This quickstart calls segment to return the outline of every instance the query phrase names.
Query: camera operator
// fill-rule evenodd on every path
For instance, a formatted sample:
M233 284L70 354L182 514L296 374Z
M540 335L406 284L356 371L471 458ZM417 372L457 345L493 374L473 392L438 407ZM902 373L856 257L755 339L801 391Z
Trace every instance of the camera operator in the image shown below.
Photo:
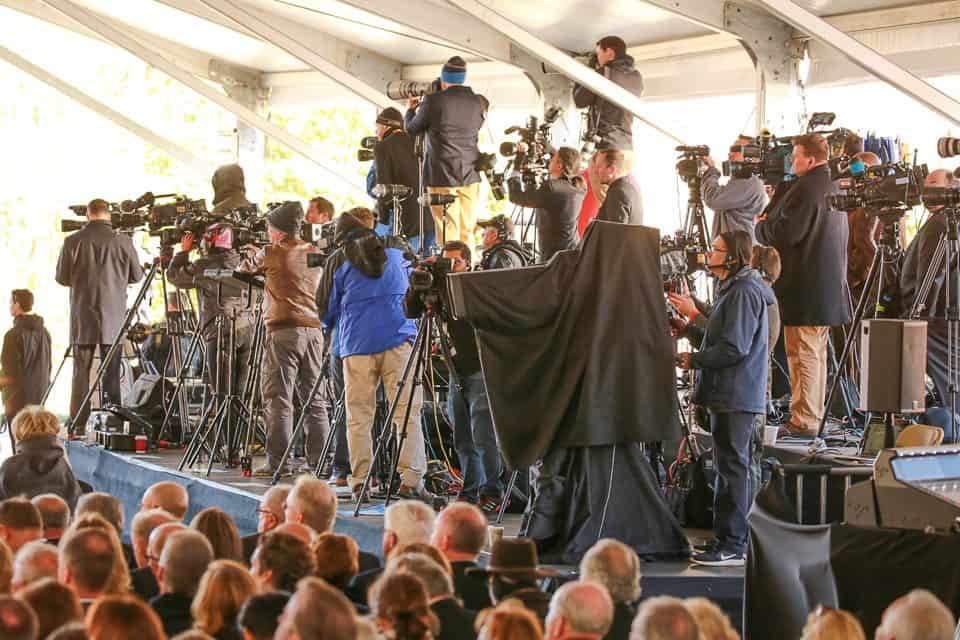
M761 177L751 174L741 178L733 174L725 185L720 184L721 173L716 167L715 161L709 156L703 159L707 167L701 178L701 196L705 205L714 212L711 232L713 236L732 230L744 230L754 239L755 218L765 208L767 200ZM728 152L728 160L732 163L742 163L744 159L742 146L754 142L750 137L740 136Z
M630 175L623 151L607 149L596 152L595 161L595 167L600 183L608 188L601 207L595 219L600 220L630 224L643 224L643 209L640 188Z
M411 188L411 194L399 201L401 212L399 227L401 235L407 239L414 251L419 251L421 240L425 240L425 246L429 248L435 245L434 225L431 214L424 215L424 231L420 230L421 210L419 203L419 164L415 154L413 140L403 129L403 117L397 108L388 107L379 114L376 121L376 132L379 142L374 149L374 160L376 183L382 185L402 185ZM398 212L390 210L392 203L392 198L381 198L376 205L380 224L389 223Z
M942 406L949 406L949 355L947 313L947 297L954 298L956 282L960 275L960 267L957 262L958 256L954 256L955 262L950 268L950 282L946 281L942 263L935 274L935 278L927 296L924 316L927 320L927 372L934 384ZM914 304L925 275L932 268L937 269L937 264L931 267L940 239L948 233L947 216L943 207L930 207L929 217L906 249L900 280L900 286L904 309L908 314ZM932 171L926 178L924 186L928 188L960 188L960 181L944 168ZM947 433L946 438L956 440L956 434Z
M403 300L408 287L410 264L405 255L406 244L399 238L378 236L374 230L374 215L369 209L358 207L342 214L337 221L337 241L339 248L327 260L322 281L316 295L324 326L329 329L335 325L345 384L345 399L351 475L348 481L355 498L367 501L369 497L360 495L371 465L373 443L370 434L375 415L377 387L382 383L387 398L392 402L416 335L416 325L403 314ZM420 417L421 397L417 384L410 412L406 438L399 454L398 466L401 482L398 498L431 501L436 498L422 487L426 467L425 447ZM403 421L410 395L405 392L400 394L394 417L398 425Z
M442 206L432 207L436 231L442 241L458 239L468 244L472 243L476 220L476 209L479 198L480 175L475 167L479 158L478 135L484 121L488 102L465 85L467 66L462 57L454 56L445 63L441 72L441 91L421 98L410 98L404 120L405 131L411 136L426 134L426 171L425 182L428 186L428 192L455 195L456 201L447 208L446 217Z
M90 406L80 406L89 389L91 368L95 349L99 348L100 356L105 356L123 324L126 308L127 285L138 282L143 276L143 270L130 236L113 231L111 220L110 205L106 200L96 199L88 203L87 212L88 223L80 230L67 237L59 255L56 271L56 282L70 288L70 337L73 360L73 376L70 408L77 434L83 434ZM119 404L121 400L120 385L120 352L108 364L102 379L101 390L108 402Z
M571 147L562 147L552 156L549 167L549 178L536 188L524 184L519 173L513 172L508 181L510 202L525 207L536 207L537 236L540 261L546 262L558 251L576 249L579 238L577 226L579 213L586 193L585 180L578 175L580 164L580 153Z
M263 315L266 330L264 338L261 384L266 424L266 463L253 471L256 476L271 477L277 470L292 433L294 419L293 390L298 389L303 402L306 456L309 468L315 468L329 429L329 423L321 393L314 394L309 403L304 395L312 389L322 370L323 338L315 297L323 270L308 267L307 255L321 253L316 247L298 238L303 216L302 206L297 202L286 202L268 213L268 228L271 244L244 258L236 270L247 273L265 275Z
M331 222L335 216L335 207L329 200L321 196L313 197L309 202L308 209L305 216L305 223L310 224L325 224Z
M451 342L451 381L448 399L448 414L453 425L455 445L463 475L463 485L458 499L479 505L485 511L496 512L503 498L503 485L500 479L500 455L481 368L474 329L469 322L452 318L445 287L439 286L440 293L439 316L444 323ZM471 266L471 252L469 246L459 241L448 241L443 249L443 258L451 261L451 273L469 272ZM426 309L423 294L410 287L404 301L406 316L413 318L420 318Z
M710 273L720 279L716 301L711 310L702 344L698 352L678 354L680 368L697 370L692 402L708 408L714 444L714 459L718 475L714 497L716 543L705 551L694 555L693 563L714 566L743 566L747 540L747 515L750 499L749 467L756 415L766 413L766 388L768 368L768 306L774 302L774 293L751 266L751 241L748 232L738 230L723 233L715 238L707 263Z
M828 144L821 134L806 134L793 139L792 173L797 177L789 189L776 197L764 213L758 216L755 231L758 242L772 246L781 254L782 273L775 286L784 328L784 339L791 380L791 418L786 430L791 435L816 436L824 408L829 328L849 322L851 314L846 278L848 229L845 214L829 209L825 196L837 192L828 165Z
M573 91L573 99L577 108L588 108L589 135L601 138L597 144L597 149L616 149L624 151L629 165L632 160L632 126L634 117L631 112L595 94L588 88L575 83ZM641 75L634 66L634 59L628 54L625 42L617 36L607 36L597 41L595 52L591 55L589 65L599 73L624 89L638 96L642 94L643 84Z
M482 244L483 250L479 269L484 270L518 268L526 266L532 263L532 258L513 238L515 231L515 225L509 217L501 214L485 221L478 222L477 226L483 228Z
M214 193L212 215L225 214L239 208L243 208L252 206L246 197L245 180L242 168L237 164L229 164L221 166L215 170L211 180Z

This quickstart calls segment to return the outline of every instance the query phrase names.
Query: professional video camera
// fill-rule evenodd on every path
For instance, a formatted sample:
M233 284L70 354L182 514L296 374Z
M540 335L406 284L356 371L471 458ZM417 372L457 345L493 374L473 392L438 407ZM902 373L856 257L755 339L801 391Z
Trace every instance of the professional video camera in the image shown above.
M386 89L387 96L392 100L405 100L415 97L421 97L441 91L441 80L438 78L430 82L410 81L392 81L387 84Z
M699 145L695 146L677 146L674 150L680 154L676 167L677 173L683 180L689 184L698 182L701 176L704 165L703 158L709 156L710 150L708 146L704 145Z
M163 238L165 229L178 226L181 220L187 217L206 215L207 211L205 199L195 200L176 194L165 194L157 195L147 192L135 200L126 200L119 203L110 203L111 222L115 230L122 232L132 232L146 229L151 235ZM85 224L64 220L61 224L61 231L65 232L76 231ZM86 215L86 207L81 205L70 205L70 210L76 215ZM157 200L169 200L171 201L158 203Z
M923 184L928 172L926 165L915 165L899 162L865 168L860 174L840 180L841 193L827 195L827 206L839 211L850 211L861 208L866 210L868 214L877 216L897 212L901 213L924 202Z
M494 154L481 154L476 165L477 170L485 175L495 198L499 200L506 197L505 176L512 168L520 173L524 184L534 187L538 187L549 174L549 165L553 151L551 129L563 112L561 107L551 107L546 111L542 122L535 116L530 116L525 126L511 126L504 131L505 135L517 134L519 138L518 142L506 141L500 144L499 151L501 156L510 160L503 172L496 173L494 169L496 158Z
M495 199L500 200L506 198L505 177L505 172L499 173L495 172L496 155L492 153L480 153L475 166L476 170L485 176L491 189L491 193Z
M929 187L923 190L923 199L924 205L928 208L937 207L956 208L960 207L960 188L951 188Z
M672 291L679 291L681 287L677 286L680 280L692 275L698 271L705 270L707 261L706 253L702 251L694 238L679 230L674 234L661 237L660 246L660 262L661 274L665 289Z
M939 138L937 146L938 154L941 158L949 158L960 155L960 138L944 137Z
M375 158L374 150L379 142L379 138L376 136L368 136L361 139L360 146L362 148L357 151L357 158L359 162L364 162L373 161Z

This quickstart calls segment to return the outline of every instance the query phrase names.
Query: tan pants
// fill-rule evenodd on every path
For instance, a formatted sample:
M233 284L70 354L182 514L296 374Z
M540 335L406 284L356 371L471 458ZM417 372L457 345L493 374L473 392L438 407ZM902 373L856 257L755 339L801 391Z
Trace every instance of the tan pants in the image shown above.
M609 188L609 184L602 184L596 171L595 163L591 161L588 166L588 178L590 182L590 187L598 204L602 206ZM627 151L625 150L621 152L624 154L626 174L632 173L633 163L633 151Z
M829 334L829 327L811 327L785 326L784 331L785 347L790 373L792 398L790 428L797 431L815 432L823 415L827 374L827 353Z
M372 454L371 426L374 420L377 388L382 380L388 403L393 402L398 382L411 350L409 343L374 355L355 355L342 359L345 389L347 436L351 468L350 486L354 488L361 486L370 470ZM407 436L399 456L398 469L402 484L414 487L420 487L426 468L425 448L420 420L421 392L417 385L407 429ZM407 381L396 407L394 417L398 438L408 403L411 380Z
M428 187L428 193L436 193L454 195L457 199L446 208L446 217L443 216L444 210L443 206L432 206L431 209L435 223L437 243L459 240L467 244L471 248L475 246L474 232L476 225L476 214L479 209L480 183L458 187Z

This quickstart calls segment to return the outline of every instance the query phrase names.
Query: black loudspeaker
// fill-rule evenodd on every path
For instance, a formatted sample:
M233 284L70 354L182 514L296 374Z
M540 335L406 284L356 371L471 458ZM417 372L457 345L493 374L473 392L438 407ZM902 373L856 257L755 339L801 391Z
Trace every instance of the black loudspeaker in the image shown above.
M884 413L920 413L925 411L926 322L913 320L874 319L863 321L861 325L861 349L862 359L860 381L860 410Z

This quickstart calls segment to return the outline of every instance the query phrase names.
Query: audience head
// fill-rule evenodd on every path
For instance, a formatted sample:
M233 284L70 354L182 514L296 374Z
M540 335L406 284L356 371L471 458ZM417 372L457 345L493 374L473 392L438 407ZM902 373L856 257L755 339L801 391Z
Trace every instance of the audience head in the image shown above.
M299 583L296 590L285 607L276 636L276 640L355 640L357 633L357 626L354 606L350 602L343 594L319 578L307 577ZM322 611L324 615L316 615Z
M159 562L164 548L169 538L175 533L179 531L183 531L188 528L179 521L175 521L158 525L151 533L149 537L146 557L147 563L159 585Z
M866 640L865 632L856 617L845 611L829 607L819 606L809 616L802 631L801 640ZM707 637L704 631L704 627L698 618L702 636L706 640L711 640L715 637L725 640L729 637L739 639L735 633L731 636L713 636Z
M238 561L243 560L243 551L239 532L232 518L219 508L211 507L202 510L191 521L190 528L202 533L210 542L214 552L214 558Z
M82 495L78 501L75 513L76 518L93 513L98 514L114 527L118 534L122 533L124 526L124 514L122 504L116 496L102 492L95 492Z
M780 277L782 270L782 263L780 255L777 249L773 247L756 244L752 248L750 266L760 272L761 276L771 284L775 283Z
M700 640L699 631L695 620L685 607L682 600L668 596L657 596L644 601L640 606L631 628L630 640Z
M257 510L258 518L258 532L262 534L272 530L285 521L285 503L291 489L289 485L277 485L268 489L261 498L260 504Z
M35 496L31 501L37 508L40 513L43 526L43 537L49 541L57 541L62 537L63 533L70 524L71 516L69 505L58 495L48 493Z
M18 551L14 558L13 569L12 587L15 591L43 578L57 578L59 561L57 548L42 541L37 540L26 544Z
M11 498L0 502L0 538L6 542L13 554L27 542L43 539L43 523L41 515L37 508L30 500L23 498Z
M453 596L454 590L452 577L436 560L423 553L398 553L391 558L387 565L387 572L405 572L414 575L422 582L430 601L446 599Z
M509 601L479 613L477 620L478 639L483 640L541 640L543 636L540 621L534 612L523 606L517 601Z
M932 593L923 589L915 589L891 603L884 612L875 636L876 640L949 640L953 638L955 622L951 611Z
M93 527L81 529L70 529L59 547L59 580L74 590L79 598L94 598L108 592L113 577L116 558L116 549L107 531Z
M406 544L395 548L391 558L397 557L407 554L421 554L425 555L441 566L445 573L453 577L454 572L451 564L447 558L437 549L430 544L420 542Z
M273 531L261 537L260 543L251 560L251 573L260 584L262 592L272 590L293 592L297 584L302 578L312 575L316 569L314 557L309 551L308 545L298 538L286 533Z
M37 638L41 640L48 637L53 631L68 623L77 621L82 623L84 611L74 591L52 578L43 578L28 585L17 594L19 598L25 601L37 615L38 623L38 631Z
M213 636L217 635L235 626L241 607L246 600L257 593L257 584L246 568L237 562L229 560L216 560L208 567L201 580L192 604L191 611L197 628Z
M555 573L539 568L537 551L535 543L530 538L517 537L501 539L494 544L486 570L468 569L468 573L476 571L489 577L489 589L491 597L497 603L507 599L515 591L528 588L537 588L537 580L542 577L553 577Z
M601 639L608 633L613 621L614 605L610 595L603 586L590 582L571 582L561 586L552 597L546 621L546 637L556 640L570 636Z
M292 522L284 522L276 527L272 532L281 532L295 537L299 539L309 546L313 541L315 537L315 531L304 524Z
M185 487L175 482L169 481L162 481L154 484L146 490L141 500L141 510L146 510L159 508L165 510L177 519L182 521L185 517L189 508L189 496Z
M608 592L615 603L633 603L639 599L641 592L640 580L641 576L639 558L634 550L620 541L609 539L602 539L590 548L581 560L580 567L581 580L602 585Z
M421 640L430 637L439 630L439 621L430 609L427 591L422 581L413 574L399 571L393 572L387 571L371 587L369 598L372 613L376 623L383 633L397 640Z
M156 528L164 524L178 521L172 515L161 509L151 509L138 512L134 517L131 524L131 540L135 558L138 567L144 567L148 565L148 544L151 535Z
M601 184L610 184L620 178L627 174L627 161L623 151L612 149L603 149L596 152L594 159L595 163L594 168Z
M333 490L326 482L309 475L302 475L296 481L285 500L285 522L300 523L312 528L315 533L323 533L332 530L337 508L337 498Z
M243 605L238 616L238 624L244 635L244 640L273 640L278 628L280 617L290 598L289 594L281 592L268 592L250 597Z
M118 533L114 525L97 513L91 512L78 517L64 535L61 545L78 531L89 529L98 529L104 532L107 536L113 549L113 564L110 580L104 593L113 594L127 593L131 584L129 568L124 550Z
M213 560L213 549L206 537L198 532L190 530L182 530L172 534L166 542L159 560L158 579L161 593L172 593L193 596L205 571Z
M461 561L474 561L487 542L487 520L480 508L466 502L455 502L446 507L437 517L431 543L438 549L452 562Z
M137 597L126 595L113 595L98 599L89 610L86 617L86 623L90 640L165 640L166 636L160 619L153 609Z
M36 640L39 626L37 616L30 606L18 598L6 595L0 597L0 638L7 640Z
M60 422L56 415L39 405L28 405L19 411L12 421L11 428L18 443L37 437L55 437L59 434Z
M391 505L386 509L384 519L383 546L383 554L386 559L394 549L401 545L417 542L429 543L433 532L435 513L429 506L422 502L413 500L402 500Z
M85 624L81 622L73 622L63 626L51 633L46 640L89 640Z
M355 540L347 536L331 533L322 533L314 540L311 546L311 551L314 558L316 569L316 575L340 590L345 590L359 571L359 549Z
M708 599L699 597L684 599L684 605L695 621L700 632L700 640L740 640L740 636L733 627L728 617L718 606Z
M10 593L11 589L14 566L14 557L8 545L0 538L0 594L5 594Z

